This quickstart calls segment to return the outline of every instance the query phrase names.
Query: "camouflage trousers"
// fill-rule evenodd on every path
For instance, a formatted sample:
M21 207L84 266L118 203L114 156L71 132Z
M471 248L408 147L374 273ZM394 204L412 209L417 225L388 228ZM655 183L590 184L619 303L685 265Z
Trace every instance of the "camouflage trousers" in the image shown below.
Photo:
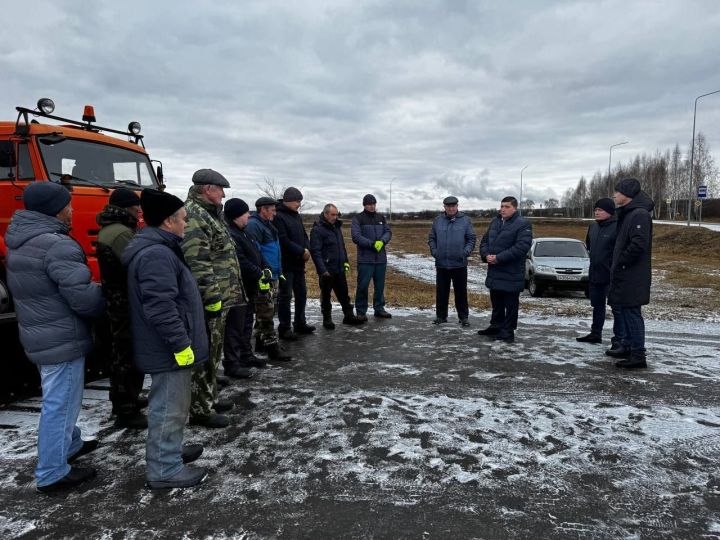
M144 374L140 373L134 366L132 340L129 317L127 313L122 314L110 312L111 351L110 358L110 400L112 404L112 414L123 415L131 415L139 412L138 399L144 380Z
M274 328L274 316L276 311L278 290L278 281L272 281L270 290L266 292L258 292L254 300L254 305L256 320L253 334L255 338L265 345L275 345L279 340Z
M193 369L191 387L191 397L190 416L198 418L207 417L213 414L213 404L218 400L217 377L217 371L221 360L223 348L225 326L227 314L227 310L222 310L221 316L208 319L210 354L209 360Z

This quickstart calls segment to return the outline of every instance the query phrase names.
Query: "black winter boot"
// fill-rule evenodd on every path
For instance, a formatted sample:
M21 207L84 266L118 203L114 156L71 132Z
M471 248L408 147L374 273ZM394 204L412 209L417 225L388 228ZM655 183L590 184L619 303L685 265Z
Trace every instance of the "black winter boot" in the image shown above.
M333 330L336 326L332 320L331 314L323 314L323 327L329 330Z
M616 362L615 366L619 368L632 369L643 368L647 368L646 357L645 352L636 352L631 353L629 358L623 359Z
M629 349L626 349L623 345L619 344L615 344L611 348L606 350L605 353L608 356L615 358L629 358L631 353Z
M365 323L367 319L360 318L355 316L351 307L350 309L344 310L343 324L350 325L361 325Z
M287 354L281 346L277 343L271 345L267 345L266 348L268 355L268 359L272 361L278 361L283 362L292 360L292 356Z
M591 333L585 336L575 338L577 342L580 342L587 343L598 344L602 343L602 337Z

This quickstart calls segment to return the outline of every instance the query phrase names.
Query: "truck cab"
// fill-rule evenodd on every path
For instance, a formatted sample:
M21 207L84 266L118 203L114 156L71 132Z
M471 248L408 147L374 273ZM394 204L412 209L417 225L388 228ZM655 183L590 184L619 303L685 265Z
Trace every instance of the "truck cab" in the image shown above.
M47 181L60 183L71 192L73 211L72 235L84 249L94 279L99 281L99 272L95 249L99 228L96 222L96 216L108 202L109 197L113 190L120 186L139 191L146 188L163 189L161 163L155 169L145 149L139 123L131 122L126 131L96 126L93 107L86 106L81 121L54 116L54 102L46 98L39 100L36 109L17 107L18 116L16 121L0 121L0 320L14 319L12 303L6 283L5 259L7 254L4 239L5 232L15 211L23 209L22 192L30 183Z

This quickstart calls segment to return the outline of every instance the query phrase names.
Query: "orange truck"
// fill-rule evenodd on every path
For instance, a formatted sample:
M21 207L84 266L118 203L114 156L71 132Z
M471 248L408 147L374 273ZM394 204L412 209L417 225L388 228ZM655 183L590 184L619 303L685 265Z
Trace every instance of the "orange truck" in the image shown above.
M41 98L34 109L15 107L18 114L16 121L0 121L0 321L15 321L11 295L7 286L5 261L6 257L5 232L14 212L23 208L22 197L24 188L32 182L48 181L61 183L71 191L73 211L72 235L82 246L86 254L94 279L99 280L98 266L95 247L99 230L95 217L107 203L112 190L121 186L138 191L148 187L163 190L162 164L149 158L144 146L140 123L131 121L126 131L97 126L93 106L86 106L81 121L54 116L54 102L47 98Z

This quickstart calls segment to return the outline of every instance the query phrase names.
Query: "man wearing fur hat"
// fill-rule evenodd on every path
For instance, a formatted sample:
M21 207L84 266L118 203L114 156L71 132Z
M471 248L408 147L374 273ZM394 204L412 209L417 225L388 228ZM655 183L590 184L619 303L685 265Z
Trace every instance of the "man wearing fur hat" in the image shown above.
M232 400L218 400L217 374L222 354L226 319L229 308L247 304L234 244L221 214L225 188L231 186L223 175L211 169L202 169L195 172L192 178L193 185L190 189L186 203L187 217L187 228L182 245L186 261L198 283L211 336L210 343L210 362L194 370L193 377L190 423L210 428L221 428L229 425L229 418L222 413L234 408Z
M617 219L615 215L615 204L611 198L601 198L594 204L594 214L595 220L589 227L585 242L589 252L590 263L589 272L589 296L593 312L591 330L588 335L576 338L576 341L597 344L602 343L602 332L605 320L607 298L610 286L612 257L617 233ZM618 312L613 308L614 324L614 330L619 324ZM616 338L614 334L611 343L616 344Z
M96 252L100 271L103 292L105 296L111 336L110 380L111 384L110 393L113 414L116 415L115 427L135 429L143 429L147 427L147 419L140 411L141 407L138 401L145 376L136 369L133 364L132 341L127 292L127 273L122 264L122 254L135 235L137 229L140 206L140 197L130 188L119 187L114 190L109 199L109 203L95 218L101 228L98 235Z
M78 457L95 449L98 441L82 441L80 428L76 424L82 404L85 357L93 348L90 321L103 314L105 304L100 287L92 281L85 255L80 245L69 236L72 220L71 194L61 184L37 181L27 186L23 193L24 210L16 211L4 237L8 249L7 258L8 284L14 299L20 339L28 359L39 367L42 389L42 406L38 431L38 460L35 472L37 491L46 492L73 487L95 476L96 469L68 465Z
M640 306L649 304L651 283L652 217L654 203L641 189L639 181L634 178L626 178L616 184L614 198L617 208L617 239L614 247L611 271L611 282L608 303L617 310L620 323L616 330L617 343L606 351L607 355L619 359L615 365L622 368L646 368L645 332L644 323Z

